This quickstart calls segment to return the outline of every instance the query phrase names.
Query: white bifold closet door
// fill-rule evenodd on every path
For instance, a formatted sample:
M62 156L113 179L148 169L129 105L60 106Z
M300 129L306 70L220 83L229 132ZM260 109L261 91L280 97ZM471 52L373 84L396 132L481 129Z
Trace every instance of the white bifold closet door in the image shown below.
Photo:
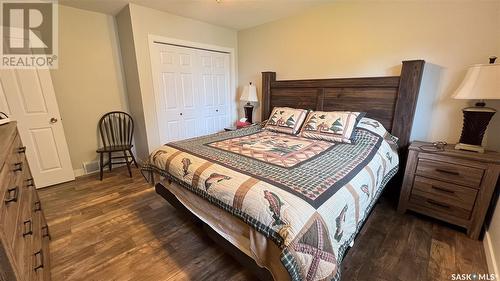
M160 140L162 143L204 135L222 131L230 124L229 94L230 82L230 55L226 53L165 44L155 43L152 52L152 66L155 88L156 108L158 120Z

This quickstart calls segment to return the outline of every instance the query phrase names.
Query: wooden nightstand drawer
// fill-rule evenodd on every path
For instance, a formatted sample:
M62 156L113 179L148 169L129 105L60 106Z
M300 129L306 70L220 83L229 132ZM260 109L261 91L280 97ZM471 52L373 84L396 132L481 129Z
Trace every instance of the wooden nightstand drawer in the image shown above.
M473 209L477 194L477 190L470 188L444 182L419 176L416 176L413 183L412 195L428 198L443 204L458 207L470 211Z
M440 202L463 208L467 210L472 210L476 201L477 190L467 187L441 181L426 178L416 175L413 184L412 194L428 198Z
M484 173L483 169L476 168L440 161L423 159L419 159L417 165L416 174L427 177L467 186L475 188L479 188Z
M433 216L441 214L445 214L451 217L453 217L466 220L470 218L471 211L448 203L442 202L438 199L434 198L429 198L430 196L423 196L412 194L409 201L411 206L415 206L417 210L420 209L424 209L426 214ZM452 223L454 223L454 220L446 220Z

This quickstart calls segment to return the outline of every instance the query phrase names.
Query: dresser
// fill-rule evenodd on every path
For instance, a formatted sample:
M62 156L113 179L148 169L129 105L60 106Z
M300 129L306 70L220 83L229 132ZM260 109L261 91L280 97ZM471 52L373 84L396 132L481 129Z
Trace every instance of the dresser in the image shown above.
M500 153L489 151L482 153L455 150L453 145L446 145L443 151L434 151L429 143L421 142L413 142L410 146L402 188L399 202L398 211L402 213L409 210L424 214L446 222L466 228L468 236L474 239L478 239L495 189L497 187L500 170Z
M49 242L50 238L49 231L30 171L25 155L26 149L22 144L14 121L0 126L0 258L0 281L23 280L50 280Z

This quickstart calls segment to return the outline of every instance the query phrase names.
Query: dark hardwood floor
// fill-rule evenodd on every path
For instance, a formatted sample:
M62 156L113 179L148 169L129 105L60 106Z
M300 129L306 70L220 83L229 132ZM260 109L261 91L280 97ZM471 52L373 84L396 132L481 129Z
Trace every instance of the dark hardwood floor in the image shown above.
M102 183L96 175L79 178L75 181L39 190L41 199L51 232L51 262L53 266L53 280L141 280L256 280L253 276L219 248L192 222L183 217L148 185L136 168L132 179L128 177L126 169L116 169L112 173L106 172ZM373 212L343 263L343 280L400 280L404 281L429 280L450 280L451 273L487 272L485 257L481 242L468 239L464 234L440 224L411 214L399 215L383 198Z

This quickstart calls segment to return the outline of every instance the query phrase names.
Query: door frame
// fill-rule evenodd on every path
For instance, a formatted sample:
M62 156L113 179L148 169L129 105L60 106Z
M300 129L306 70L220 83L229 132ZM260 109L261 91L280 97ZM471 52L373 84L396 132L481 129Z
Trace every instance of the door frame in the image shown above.
M155 50L155 42L163 43L173 45L180 47L185 47L199 49L203 49L209 51L215 51L228 53L230 57L230 97L235 97L229 101L229 110L232 121L238 120L237 103L238 94L236 80L236 68L235 49L233 48L214 45L191 41L151 34L148 34L148 39L150 68L152 72L152 84L154 92L154 97L155 101L154 106L155 111L154 118L156 119L156 123L159 124L157 112L157 105L156 96L160 94L159 90L156 86L154 71L153 53Z

